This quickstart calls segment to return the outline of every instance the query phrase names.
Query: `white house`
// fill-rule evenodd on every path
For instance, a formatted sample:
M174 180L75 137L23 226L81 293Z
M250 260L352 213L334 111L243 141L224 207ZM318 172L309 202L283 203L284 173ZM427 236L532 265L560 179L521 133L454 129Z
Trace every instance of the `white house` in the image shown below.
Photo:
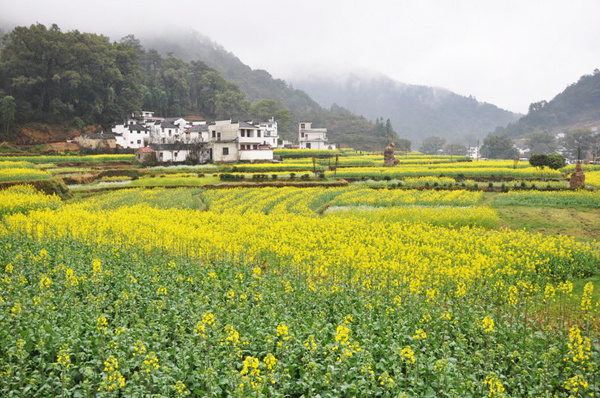
M479 159L480 157L480 147L478 146L469 146L468 149L468 157L472 159Z
M257 124L264 133L265 142L269 144L273 148L278 148L278 127L277 123L273 117L266 122L261 122Z
M208 126L205 121L203 124L196 124L189 127L184 130L182 137L184 142L188 143L201 142L205 142L209 141L209 133Z
M264 136L264 133L260 127L246 122L241 121L221 120L208 125L208 132L209 140L212 144L212 158L214 162L257 161L269 161L273 159L273 153L272 148Z
M113 127L112 132L116 135L117 144L123 148L139 148L143 147L148 143L153 132L153 127L155 123L159 123L163 118L154 116L154 112L146 111L142 111L140 116L133 114L128 117L124 122Z
M300 149L321 149L332 150L337 149L335 145L328 142L326 134L327 134L327 128L312 128L312 122L299 122L299 143Z

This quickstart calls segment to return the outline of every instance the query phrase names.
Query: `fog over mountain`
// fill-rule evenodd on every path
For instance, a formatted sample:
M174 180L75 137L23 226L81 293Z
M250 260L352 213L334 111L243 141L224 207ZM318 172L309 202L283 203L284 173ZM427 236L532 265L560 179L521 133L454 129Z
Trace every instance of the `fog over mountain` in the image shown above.
M56 22L64 31L74 29L105 34L115 41L128 34L162 36L171 28L193 29L209 36L254 69L264 69L277 78L294 81L297 77L344 74L361 68L380 72L397 81L427 86L442 87L465 96L473 95L481 100L515 112L526 113L530 103L550 98L582 75L597 68L600 63L598 48L600 4L599 0L515 0L493 1L469 0L441 1L399 1L377 0L348 2L339 0L323 1L282 2L277 0L219 1L197 0L174 0L167 3L157 0L83 2L71 0L42 1L38 0L0 1L0 20L9 24L28 25L38 22L48 25Z
M444 137L450 142L474 144L478 137L483 137L498 126L504 126L518 119L521 115L501 109L493 105L480 102L472 97L461 96L446 89L401 83L381 74L364 71L342 76L305 78L292 80L294 87L304 90L322 105L329 106L335 103L371 119L381 117L390 119L400 137L407 138L414 142L420 142L423 138L433 135Z

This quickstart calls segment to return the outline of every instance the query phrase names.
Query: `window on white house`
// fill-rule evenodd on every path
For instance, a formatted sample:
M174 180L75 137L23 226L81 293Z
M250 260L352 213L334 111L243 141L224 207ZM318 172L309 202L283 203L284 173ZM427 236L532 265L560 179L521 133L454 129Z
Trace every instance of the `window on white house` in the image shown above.
M228 147L224 147L223 150L223 154L224 156L229 155L229 149Z
M261 132L259 129L257 132L257 137L261 137Z
M305 124L301 124L301 128L304 129L305 128Z
M137 144L141 144L141 140L137 140Z

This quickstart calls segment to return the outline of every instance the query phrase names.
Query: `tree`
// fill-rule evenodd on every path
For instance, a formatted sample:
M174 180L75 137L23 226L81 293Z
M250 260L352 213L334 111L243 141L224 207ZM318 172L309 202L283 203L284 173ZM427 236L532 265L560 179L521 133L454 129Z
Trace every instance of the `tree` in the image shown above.
M63 33L55 24L48 28L40 23L29 27L16 27L7 37L6 46L0 51L0 88L15 98L18 121L39 121L49 123L62 123L72 121L74 117L79 117L87 124L101 124L106 128L125 114L138 110L141 104L141 94L139 82L139 66L136 53L129 45L120 43L111 44L107 37L75 31Z
M547 131L537 131L539 132L534 132L528 135L527 138L526 144L532 154L551 154L556 152L557 146L555 135Z
M454 143L456 144L449 144L444 147L444 153L448 155L459 156L466 156L468 152L468 148L464 145Z
M0 101L0 126L2 126L4 133L8 133L9 130L13 123L15 119L16 109L16 105L14 97L10 96L4 96Z
M411 150L411 141L407 139L400 138L395 141L396 145L396 150L399 151L406 151L406 152Z
M443 138L435 136L431 136L423 140L419 150L423 153L430 155L439 154L442 150L446 140Z
M572 158L578 159L585 158L590 151L593 158L594 157L598 156L598 147L600 147L600 133L595 133L589 130L582 129L578 129L571 132L567 133L561 141L561 144L568 155Z
M481 150L483 156L492 159L513 159L518 156L518 150L514 147L514 143L508 136L504 135L494 135L490 134L484 139L483 144Z
M249 115L253 120L262 121L266 121L273 117L277 121L279 130L284 131L287 129L287 125L291 120L291 114L287 109L283 109L278 106L274 100L270 99L265 99L252 104L249 109Z
M247 117L250 104L245 98L244 94L238 91L228 90L223 93L217 94L215 103L216 107L216 117L219 119L238 119Z
M553 155L539 154L535 154L530 157L529 162L532 166L541 168L548 167L554 170L560 169L565 166L566 162L565 157L561 155Z

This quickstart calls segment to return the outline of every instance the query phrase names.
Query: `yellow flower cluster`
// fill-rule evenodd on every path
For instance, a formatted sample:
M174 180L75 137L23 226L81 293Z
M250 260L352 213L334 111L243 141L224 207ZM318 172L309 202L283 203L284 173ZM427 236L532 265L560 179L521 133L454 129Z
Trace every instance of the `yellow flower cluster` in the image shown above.
M61 199L55 195L47 195L37 191L35 188L30 185L17 185L0 191L0 216L7 214L18 212L26 212L37 209L46 208L56 208L61 204Z
M505 389L501 381L496 375L493 373L485 377L484 384L488 386L488 397L492 398L493 397L504 397L505 395L504 393Z
M206 312L208 313L203 314L202 319L198 321L194 329L194 333L198 336L202 338L206 338L206 334L207 328L213 326L215 322L214 314L210 312Z
M160 366L159 365L159 360L157 356L154 352L151 352L146 355L142 364L142 371L147 373L151 373L154 370L159 370Z
M444 191L426 190L422 191L414 190L381 190L377 191L372 189L363 188L361 189L353 189L339 195L330 204L334 206L376 206L380 207L413 205L417 204L422 205L456 205L465 206L477 204L483 196L483 192L479 191L468 191L462 190Z
M69 369L72 366L70 354L70 350L67 345L63 345L60 349L58 356L57 354L57 359L56 364L65 369Z
M600 171L593 171L591 172L586 172L585 175L586 184L589 185L596 186L594 187L600 188Z
M3 160L5 161L0 161L0 169L11 168L34 168L36 167L33 163L25 161L15 161Z
M581 389L586 389L588 388L588 384L587 382L582 375L576 375L565 381L563 385L565 389L572 392L572 393L576 393Z
M37 169L27 168L0 168L0 182L7 181L20 181L43 180L49 179L53 176L46 171Z
M403 361L409 364L413 364L416 362L415 353L412 349L412 348L408 346L403 348L402 348L400 352L400 356Z
M515 169L511 167L482 167L482 162L462 163L450 163L438 165L425 165L419 166L409 165L390 168L368 167L358 167L339 169L335 172L329 170L325 173L327 177L350 178L360 178L365 177L381 179L385 177L396 178L401 178L425 176L476 177L487 177L498 176L520 178L528 177L551 178L560 178L561 174L559 171L546 169L542 170L532 167L518 167Z
M390 277L398 284L409 286L413 294L426 291L424 287L444 291L446 286L457 286L462 282L469 292L477 290L479 280L527 279L554 274L562 267L567 267L576 273L579 261L592 263L600 261L600 249L595 244L578 242L569 237L534 235L521 231L490 231L473 228L450 229L417 223L411 224L393 223L357 217L346 217L342 222L336 217L319 218L286 213L267 215L251 212L240 216L234 205L227 214L174 209L162 210L140 205L99 212L66 206L54 211L37 211L27 215L15 214L3 218L4 234L18 235L43 240L67 238L110 247L136 247L149 251L166 250L176 254L217 260L224 259L260 263L267 255L272 266L295 267L313 281L335 281L339 277L346 277L348 268L355 270L349 282L362 285L367 282L371 289L387 286ZM95 279L103 275L101 261L95 260L91 271Z
M190 392L186 387L186 386L182 381L178 380L175 385L172 386L173 390L175 390L175 391L178 396L183 396L188 395L191 393Z
M591 342L590 338L581 335L581 331L577 325L574 325L569 331L569 339L567 356L565 357L565 361L571 360L576 363L585 364L591 357Z
M482 330L486 333L490 333L494 332L495 328L493 327L495 326L494 319L488 316L485 316L482 321L481 326Z
M126 382L125 378L123 376L118 369L119 366L117 358L112 355L107 358L107 359L104 363L104 372L103 379L98 390L99 391L110 391L119 389L125 386Z

